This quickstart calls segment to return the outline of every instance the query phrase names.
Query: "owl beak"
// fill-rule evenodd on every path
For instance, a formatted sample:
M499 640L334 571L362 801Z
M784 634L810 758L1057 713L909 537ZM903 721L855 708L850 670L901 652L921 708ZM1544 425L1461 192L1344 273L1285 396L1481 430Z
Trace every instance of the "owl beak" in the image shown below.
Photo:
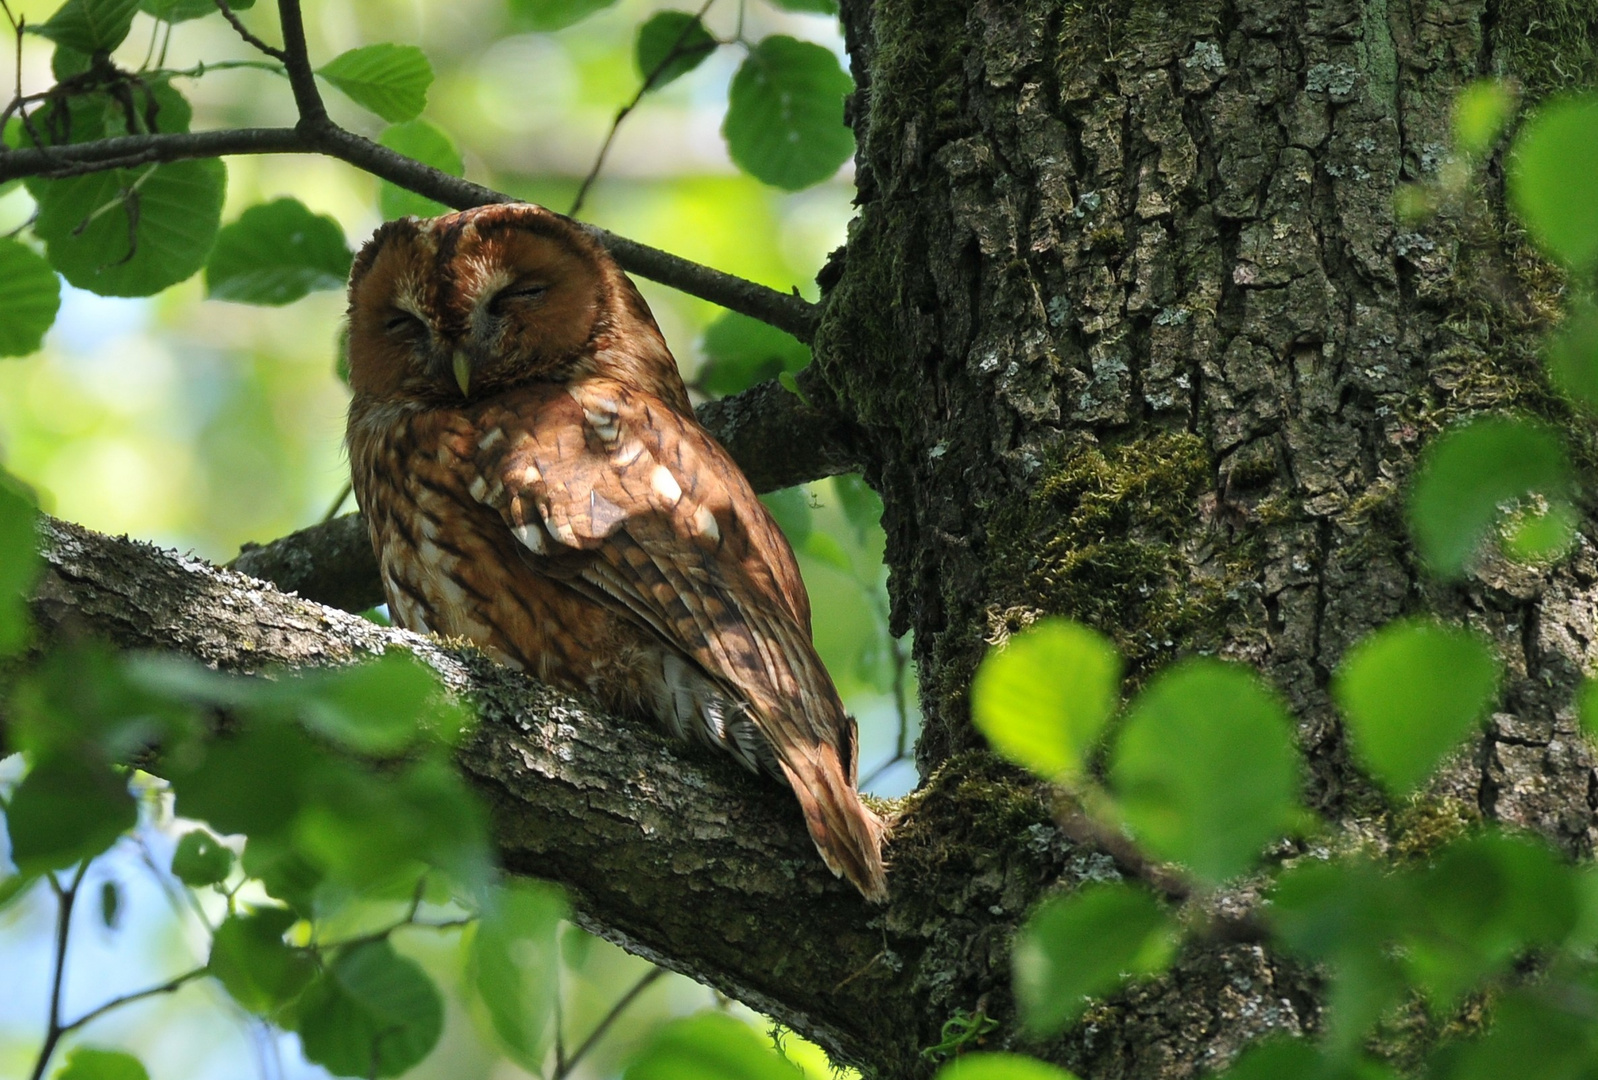
M464 398L469 396L471 369L471 364L465 352L457 349L453 355L453 360L452 364L454 376Z

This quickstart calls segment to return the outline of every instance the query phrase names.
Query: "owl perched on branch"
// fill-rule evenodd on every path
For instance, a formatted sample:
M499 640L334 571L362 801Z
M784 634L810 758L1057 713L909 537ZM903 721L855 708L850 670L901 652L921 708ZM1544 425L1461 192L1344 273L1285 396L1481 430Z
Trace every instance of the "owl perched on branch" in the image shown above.
M886 899L882 821L858 800L855 728L811 643L809 603L791 548L727 452L697 423L675 362L638 290L604 250L569 219L532 205L493 205L429 220L401 219L380 227L354 262L349 297L350 410L347 436L355 491L370 528L391 613L407 629L469 639L498 660L558 685L591 692L617 712L651 715L680 737L694 736L792 787L821 858L873 902Z

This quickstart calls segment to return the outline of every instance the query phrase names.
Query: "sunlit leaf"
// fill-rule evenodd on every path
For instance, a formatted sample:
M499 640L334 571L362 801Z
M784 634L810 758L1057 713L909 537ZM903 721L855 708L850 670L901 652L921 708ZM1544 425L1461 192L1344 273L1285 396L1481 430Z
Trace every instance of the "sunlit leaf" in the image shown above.
M634 57L641 77L648 80L649 89L659 89L697 67L716 49L717 43L696 16L685 12L667 10L655 13L639 27L635 43Z
M1045 778L1067 782L1074 780L1084 767L1086 756L1120 701L1121 657L1111 642L1100 633L1066 619L1051 618L1011 637L1003 649L991 651L978 669L971 689L973 722L1000 754Z
M39 214L33 230L45 243L50 264L72 284L104 296L149 296L189 277L202 267L217 234L226 182L226 171L220 160L202 159L116 170L56 180L29 179L28 188L38 203Z
M0 656L10 656L26 644L30 629L28 600L43 564L39 551L38 512L31 497L14 478L0 469Z
M1425 779L1441 759L1482 720L1497 694L1499 667L1487 642L1472 632L1424 620L1393 623L1357 644L1338 668L1332 690L1345 719L1356 754L1383 785L1396 794L1407 794Z
M283 939L283 935L298 919L293 912L281 908L265 907L247 913L231 915L218 927L213 936L208 969L241 1006L258 1015L271 1016L298 996L316 974L316 963L305 951L291 947Z
M83 53L111 50L121 43L130 30L133 17L138 8L138 0L67 0L45 23L27 27L33 32Z
M702 344L705 360L696 377L697 385L709 393L723 395L735 393L777 376L781 372L799 372L811 361L810 349L794 337L763 322L735 312L728 312L707 327Z
M1112 755L1110 774L1124 818L1140 842L1157 857L1183 864L1201 879L1217 883L1250 868L1263 847L1295 822L1298 766L1288 715L1278 699L1247 668L1210 659L1194 659L1162 673L1134 702Z
M663 1027L634 1058L623 1074L624 1080L800 1080L802 1074L773 1050L769 1042L748 1025L724 1013L703 1013L670 1023Z
M461 154L451 139L443 130L424 120L417 119L388 127L381 134L378 141L385 147L453 176L463 176L464 164ZM379 185L379 208L385 220L412 215L420 217L432 217L448 212L448 207L385 180Z
M231 871L234 857L233 851L204 829L196 829L182 835L174 851L171 866L172 873L186 885L197 888L217 884L225 880Z
M137 806L124 778L108 765L92 759L53 755L36 762L13 791L5 816L11 844L11 860L24 875L67 867L100 854L137 823Z
M1411 492L1408 509L1412 535L1423 559L1434 573L1445 578L1458 577L1502 513L1502 506L1538 494L1555 503L1564 502L1572 471L1558 435L1532 422L1498 417L1483 417L1445 434L1425 453Z
M775 34L762 40L749 53L732 79L723 131L731 157L738 166L761 181L788 190L798 190L828 179L850 157L854 148L853 134L843 121L843 100L853 89L852 79L842 70L834 54L822 46Z
M1076 1080L1075 1074L1050 1064L1019 1054L976 1052L959 1056L942 1067L933 1080Z
M576 23L596 12L612 6L617 0L508 0L508 8L511 14L513 24L522 29L545 32L559 30Z
M54 322L60 303L60 282L47 260L14 238L0 238L0 357L26 356L40 349L45 334Z
M54 1080L149 1080L147 1071L136 1057L121 1051L112 1051L79 1046L73 1048L62 1068L54 1074Z
M1516 95L1509 85L1498 79L1480 79L1465 87L1455 100L1453 115L1454 145L1459 152L1478 157L1490 151L1514 112Z
M397 954L386 939L342 949L330 966L301 994L296 1010L298 1031L306 1058L342 1077L391 1077L400 1075L424 1059L437 1043L443 1027L443 1003L435 984L416 963Z
M219 13L219 8L215 0L140 0L139 9L157 18L176 23ZM228 7L235 12L248 9L254 6L255 0L229 0Z
M557 960L556 932L568 909L558 888L535 881L517 880L494 892L468 944L467 970L469 982L487 1013L494 1031L514 1059L535 1072L541 1066L551 1028Z
M1026 1029L1036 1036L1056 1032L1078 1018L1089 1004L1088 998L1106 995L1121 986L1125 977L1146 976L1164 970L1174 956L1177 928L1155 898L1139 887L1118 883L1086 886L1073 894L1049 898L1031 914L1015 940L1013 959L1015 991Z
M434 74L424 52L416 46L381 43L345 51L316 72L354 101L392 123L412 120L423 111Z
M1509 162L1508 189L1512 204L1534 236L1549 254L1573 267L1584 267L1598 260L1598 198L1593 198L1592 179L1598 172L1598 92L1560 98L1543 105L1518 133Z
M335 290L344 288L353 257L340 226L332 217L314 214L297 199L285 198L247 208L236 221L220 229L206 268L207 295L214 299L273 306L289 304L315 290Z

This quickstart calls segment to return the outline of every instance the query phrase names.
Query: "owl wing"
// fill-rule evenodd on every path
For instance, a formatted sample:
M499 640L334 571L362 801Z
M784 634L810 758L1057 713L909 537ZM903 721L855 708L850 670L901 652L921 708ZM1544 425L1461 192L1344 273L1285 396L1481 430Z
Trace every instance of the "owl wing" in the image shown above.
M566 386L537 386L505 395L483 412L472 494L496 509L540 569L645 625L715 684L725 686L748 720L711 715L720 705L696 698L713 739L750 764L760 763L796 790L818 848L835 873L845 873L870 896L883 895L880 821L860 804L854 789L855 729L811 644L809 603L790 546L729 455L698 424L655 399L612 381L595 379Z

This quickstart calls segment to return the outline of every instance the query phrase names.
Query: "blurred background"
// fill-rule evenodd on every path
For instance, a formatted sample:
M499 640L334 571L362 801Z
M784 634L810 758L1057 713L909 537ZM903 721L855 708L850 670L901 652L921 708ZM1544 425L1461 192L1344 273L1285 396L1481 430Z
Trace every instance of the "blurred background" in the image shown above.
M36 488L44 509L66 519L225 563L247 541L263 542L319 521L336 509L348 476L342 441L347 392L334 370L343 295L321 291L280 309L207 300L199 276L148 299L109 299L63 285L62 311L39 354L0 362L0 461ZM562 31L534 32L507 0L309 0L306 12L313 61L379 41L421 45L437 73L423 117L455 139L470 179L566 212L620 109L642 84L632 56L635 30L660 3L624 0ZM719 130L743 47L733 44L642 102L621 127L580 216L620 234L813 300L815 271L844 239L853 189L848 170L797 194L769 188L732 166ZM798 551L815 610L817 646L860 725L862 787L888 797L910 790L916 777L904 754L917 725L907 643L888 637L881 536L869 491L852 477L777 493L768 499ZM167 873L175 831L154 798L138 835L92 865L86 898L117 897L114 911L86 902L76 912L64 994L67 1018L203 963L212 912L197 911ZM307 1078L327 1075L301 1058L295 1037L273 1034L205 979L106 1015L76 1037L82 1045L129 1048L144 1060L155 1080L222 1077ZM0 912L0 1076L26 1075L45 1025L55 901L39 889ZM227 223L247 207L286 194L337 220L356 249L380 222L377 181L343 164L311 156L228 158ZM562 1026L570 1051L652 968L571 926L562 937ZM767 1021L674 974L648 984L570 1076L617 1076L630 1054L666 1019L707 1008L730 1008L765 1031ZM287 82L266 70L221 70L175 82L195 107L194 129L293 123ZM178 23L165 43L163 25L141 13L115 60L131 70L165 45L167 69L256 57L220 18ZM704 22L719 39L786 34L843 52L834 16L786 12L757 0L714 0ZM476 1020L454 999L442 1044L411 1076L504 1079L529 1075L497 1054ZM639 280L690 384L702 383L705 332L723 312L712 304ZM447 989L460 984L458 934L408 929L394 939ZM18 74L12 49L0 49L0 85L38 92L52 84L49 42L28 37ZM375 137L384 124L324 85L328 106L340 124ZM0 197L0 235L27 222L34 206L20 185ZM818 1078L830 1074L821 1051L777 1033L788 1055ZM240 16L265 39L278 40L275 6L263 2ZM61 5L55 0L10 0L12 13L38 25Z

